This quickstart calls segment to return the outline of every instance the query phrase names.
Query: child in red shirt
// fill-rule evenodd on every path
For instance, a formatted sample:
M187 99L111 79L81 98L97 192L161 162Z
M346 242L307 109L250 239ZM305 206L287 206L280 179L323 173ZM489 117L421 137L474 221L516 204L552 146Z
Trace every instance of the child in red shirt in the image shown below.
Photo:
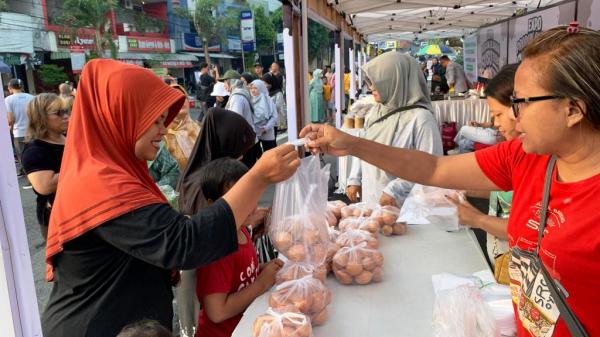
M244 226L238 233L239 250L225 257L210 264L197 269L196 293L202 308L198 321L196 337L213 337L230 336L241 319L242 314L253 301L273 286L276 274L283 264L282 260L276 259L269 262L259 274L259 264L256 252L249 233ZM248 170L244 164L232 158L220 158L209 163L199 171L199 179L203 193L209 204L223 196Z

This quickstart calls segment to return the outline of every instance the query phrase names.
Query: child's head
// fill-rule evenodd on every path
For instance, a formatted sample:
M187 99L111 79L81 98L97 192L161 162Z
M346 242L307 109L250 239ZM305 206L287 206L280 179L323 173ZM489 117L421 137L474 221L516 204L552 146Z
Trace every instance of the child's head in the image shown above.
M226 157L211 161L200 169L199 176L202 192L209 204L210 204L222 197L242 176L248 172L248 168L241 162L235 159Z
M173 337L170 331L163 326L159 322L152 320L142 320L125 326L117 336L118 337Z

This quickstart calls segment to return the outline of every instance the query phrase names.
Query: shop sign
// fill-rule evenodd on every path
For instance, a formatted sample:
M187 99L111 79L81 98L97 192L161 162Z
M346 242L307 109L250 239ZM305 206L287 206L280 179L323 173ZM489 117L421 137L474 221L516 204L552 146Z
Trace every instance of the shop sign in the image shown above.
M59 32L56 34L57 38L57 44L59 48L68 48L72 46L79 46L83 47L87 49L93 49L95 42L93 36L87 35L78 35L73 38L72 34L68 32Z
M127 45L128 51L165 52L171 52L171 44L170 39L166 38L160 38L138 37L127 37Z

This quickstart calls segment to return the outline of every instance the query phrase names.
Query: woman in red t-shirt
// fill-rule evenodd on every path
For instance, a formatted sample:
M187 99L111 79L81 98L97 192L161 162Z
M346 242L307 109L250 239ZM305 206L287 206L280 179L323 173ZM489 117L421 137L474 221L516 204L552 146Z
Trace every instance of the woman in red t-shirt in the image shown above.
M545 171L551 156L556 154L557 160L553 173L546 231L539 250L542 261L552 277L568 291L567 302L590 336L600 336L600 322L598 318L598 305L600 298L600 216L596 209L600 201L600 80L600 32L574 26L556 27L538 35L522 50L523 60L516 74L512 102L520 138L474 153L445 157L436 157L423 152L389 147L345 134L330 126L308 125L299 135L310 138L308 145L314 153L319 151L336 155L354 155L401 178L422 184L458 189L487 190L514 190L513 205L508 227L509 244L512 248L511 285L519 336L556 337L571 336L538 269L530 264L537 245Z

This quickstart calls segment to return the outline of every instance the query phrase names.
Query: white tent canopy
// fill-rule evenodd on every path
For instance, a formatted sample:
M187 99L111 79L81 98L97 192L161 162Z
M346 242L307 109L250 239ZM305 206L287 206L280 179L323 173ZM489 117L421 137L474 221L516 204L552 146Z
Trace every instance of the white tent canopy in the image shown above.
M352 0L326 0L329 4L334 5L338 11L346 14L347 21L361 33L370 42L377 42L385 40L424 40L435 38L462 36L469 33L482 26L496 22L511 17L518 11L526 9L530 11L561 2L561 0L531 0L509 1L471 0Z

